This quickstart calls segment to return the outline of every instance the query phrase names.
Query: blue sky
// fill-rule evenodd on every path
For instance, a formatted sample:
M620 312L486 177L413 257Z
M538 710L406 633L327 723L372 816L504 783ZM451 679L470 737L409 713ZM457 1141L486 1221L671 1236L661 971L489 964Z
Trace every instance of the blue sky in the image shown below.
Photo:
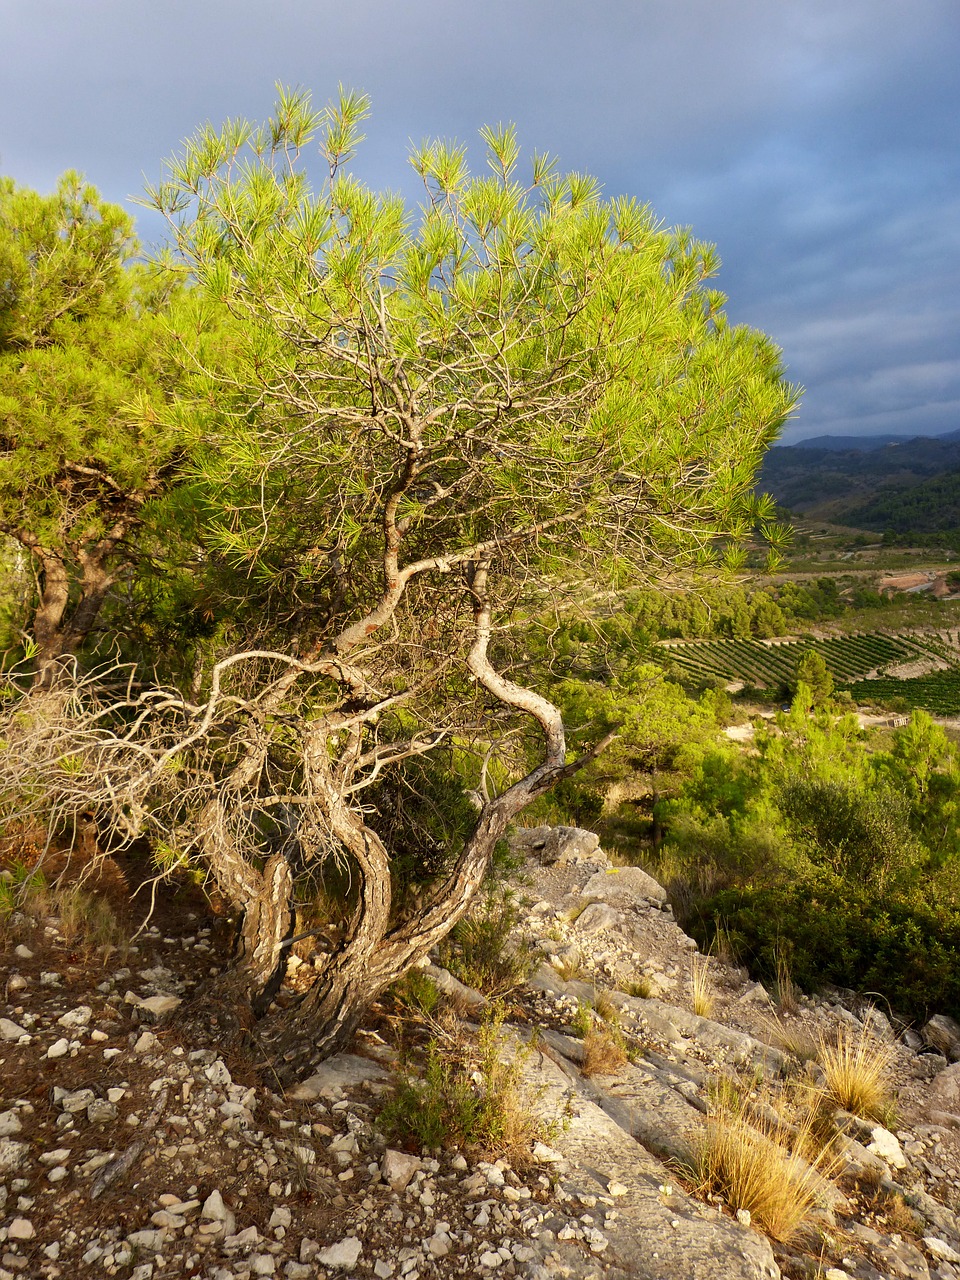
M141 0L0 0L0 172L47 191L64 168L79 168L111 199L126 202L159 176L162 163L201 122L268 114L277 82L309 88L323 102L343 83L372 95L373 111L358 168L370 183L416 193L404 161L410 143L437 134L473 144L481 124L515 121L525 147L555 153L563 166L593 172L610 195L628 193L651 203L660 217L718 245L724 264L720 279L733 319L762 328L782 346L791 378L807 388L803 406L784 442L824 433L937 432L960 428L960 9L953 0L514 0ZM137 215L142 237L158 237L160 227Z

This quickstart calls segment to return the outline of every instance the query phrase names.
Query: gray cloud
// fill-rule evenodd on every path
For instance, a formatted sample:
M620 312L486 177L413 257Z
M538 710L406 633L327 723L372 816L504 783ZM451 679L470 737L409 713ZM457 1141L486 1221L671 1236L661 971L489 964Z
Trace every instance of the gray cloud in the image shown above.
M766 329L783 347L791 376L807 386L805 404L788 438L828 431L943 430L960 426L958 415L960 149L955 126L960 100L960 12L954 0L784 0L735 0L709 5L696 0L497 0L350 0L185 0L0 0L0 167L21 182L48 190L65 167L80 167L112 199L124 200L160 174L160 161L203 121L268 113L277 81L309 87L322 101L342 83L371 92L375 109L358 167L369 182L414 191L403 159L410 141L437 134L473 141L481 123L515 119L527 146L556 152L565 166L595 172L609 193L628 192L650 202L669 224L685 223L719 246L725 263L721 279L734 319ZM159 233L156 223L140 218L147 239Z

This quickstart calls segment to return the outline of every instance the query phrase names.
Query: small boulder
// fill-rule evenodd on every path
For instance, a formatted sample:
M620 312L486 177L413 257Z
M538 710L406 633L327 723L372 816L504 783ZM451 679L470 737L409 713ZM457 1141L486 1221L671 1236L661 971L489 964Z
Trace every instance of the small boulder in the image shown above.
M581 892L584 898L619 905L629 906L650 903L661 905L667 902L667 891L652 877L638 867L628 867L596 873L587 880Z
M938 1014L931 1018L921 1029L921 1034L925 1043L940 1051L952 1062L960 1062L960 1025L952 1018L946 1015Z
M589 861L596 857L600 841L596 833L573 827L552 827L542 826L535 828L522 828L514 832L509 839L511 850L528 856L535 855L544 864L574 864Z
M316 1073L290 1090L286 1096L299 1100L311 1101L323 1097L334 1100L342 1098L345 1089L372 1082L383 1082L389 1080L389 1075L382 1066L366 1058L349 1054L340 1054L328 1059L320 1065Z
M315 1260L322 1265L332 1268L349 1269L356 1265L362 1251L361 1241L355 1237L347 1237L339 1242L319 1251Z
M57 1019L57 1025L67 1029L77 1030L88 1025L92 1017L92 1010L90 1006L81 1005L69 1011Z
M0 1175L14 1172L19 1169L28 1155L29 1147L27 1143L6 1137L0 1139Z
M394 1192L401 1192L406 1189L413 1177L422 1167L421 1160L417 1157L398 1150L387 1148L384 1153L381 1163L381 1175Z
M871 1140L867 1147L868 1151L878 1156L892 1168L901 1169L906 1168L907 1162L897 1137L881 1126L876 1126L871 1129Z
M612 907L603 902L592 902L580 913L575 922L575 927L584 934L594 934L608 930L619 924L622 918L619 912Z
M947 1113L953 1116L960 1116L960 1063L946 1067L935 1075L928 1086L926 1104L928 1119L933 1112Z

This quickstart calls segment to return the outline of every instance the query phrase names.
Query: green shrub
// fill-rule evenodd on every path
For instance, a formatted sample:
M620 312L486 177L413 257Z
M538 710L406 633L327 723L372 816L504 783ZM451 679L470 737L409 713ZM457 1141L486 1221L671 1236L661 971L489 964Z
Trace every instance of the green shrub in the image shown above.
M885 997L896 1011L923 1022L934 1011L960 1018L960 912L954 904L936 902L919 888L879 897L866 885L853 884L825 874L816 882L726 888L696 905L683 925L705 946L721 926L726 929L742 959L761 980L776 981L778 958L787 957L794 981L805 991L816 991L825 981Z
M510 942L509 935L520 915L513 893L505 887L488 883L484 896L454 928L439 948L440 962L462 982L493 998L505 995L527 981L536 965L536 955L529 951L519 951Z
M457 1043L430 1041L423 1076L403 1075L379 1117L380 1126L388 1139L419 1144L420 1148L459 1147L473 1148L490 1155L504 1155L521 1162L542 1130L530 1111L530 1102L522 1083L524 1051L516 1045L508 1045L503 1032L504 1011L497 1007L486 1017L473 1044L464 1040Z

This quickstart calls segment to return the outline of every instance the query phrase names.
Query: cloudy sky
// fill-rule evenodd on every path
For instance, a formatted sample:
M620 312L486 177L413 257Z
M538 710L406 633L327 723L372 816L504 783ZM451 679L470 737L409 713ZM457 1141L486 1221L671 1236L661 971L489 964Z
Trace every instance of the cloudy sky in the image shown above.
M960 428L960 4L953 0L481 0L59 0L0 0L0 172L46 192L66 167L80 168L110 199L127 202L161 174L161 163L202 122L269 113L276 83L308 88L323 102L342 84L371 94L374 110L358 167L370 183L414 192L404 162L409 143L438 135L473 142L480 124L514 120L527 148L554 152L564 166L595 173L609 195L628 193L651 203L666 224L691 225L698 236L717 243L724 263L720 279L733 319L767 330L782 347L791 378L807 388L802 408L784 442L824 433L937 432ZM142 238L157 238L160 228L139 214Z

